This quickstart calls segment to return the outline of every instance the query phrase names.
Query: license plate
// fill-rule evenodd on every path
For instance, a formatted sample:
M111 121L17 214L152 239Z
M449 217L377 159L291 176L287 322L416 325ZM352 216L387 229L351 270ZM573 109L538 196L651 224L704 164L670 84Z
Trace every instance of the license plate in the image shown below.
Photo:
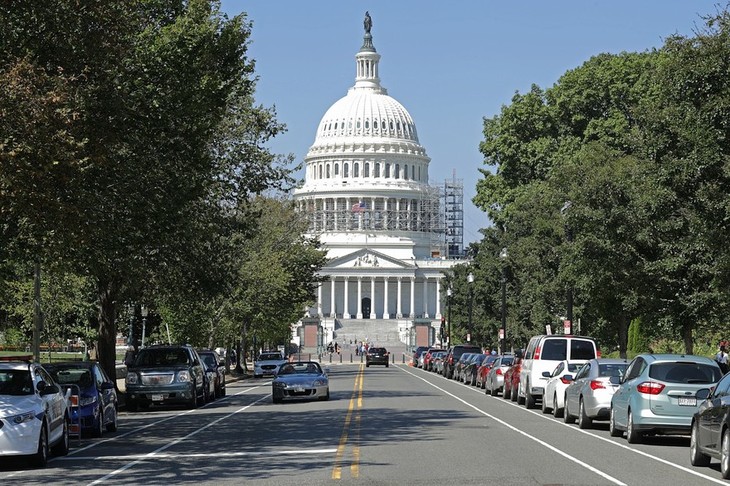
M295 392L299 392L300 393L305 391L306 390L302 387L295 387L294 390Z
M695 397L679 397L678 400L678 405L683 406L696 406L697 402Z
M154 401L163 401L164 397L164 395L160 394L153 394L151 398L153 402Z

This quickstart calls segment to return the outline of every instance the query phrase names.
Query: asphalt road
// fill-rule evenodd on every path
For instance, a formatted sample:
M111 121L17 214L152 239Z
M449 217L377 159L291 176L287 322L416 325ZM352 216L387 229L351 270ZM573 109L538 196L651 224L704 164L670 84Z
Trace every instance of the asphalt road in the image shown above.
M118 431L97 439L85 438L74 444L68 457L53 458L45 470L28 469L22 461L6 458L0 462L0 484L146 484L227 484L299 485L349 483L374 484L633 485L726 484L720 478L719 465L715 460L710 468L693 468L689 463L688 437L653 437L638 445L629 445L624 438L609 438L607 423L597 422L594 429L584 431L535 410L528 410L502 398L487 396L481 391L405 365L366 368L358 364L330 365L331 401L319 402L271 404L269 380L248 380L229 384L228 396L195 410L169 408L121 414Z

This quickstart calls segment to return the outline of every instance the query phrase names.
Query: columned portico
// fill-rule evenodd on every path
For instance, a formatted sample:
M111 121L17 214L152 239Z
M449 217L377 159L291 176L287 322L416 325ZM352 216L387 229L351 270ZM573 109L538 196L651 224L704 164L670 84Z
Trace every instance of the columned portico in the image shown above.
M388 277L385 277L384 282L383 313L383 319L388 319L390 318L389 309L389 303L388 299L389 293L388 284L389 280Z
M357 280L357 310L356 317L357 319L361 319L363 318L362 309L362 277L358 277Z

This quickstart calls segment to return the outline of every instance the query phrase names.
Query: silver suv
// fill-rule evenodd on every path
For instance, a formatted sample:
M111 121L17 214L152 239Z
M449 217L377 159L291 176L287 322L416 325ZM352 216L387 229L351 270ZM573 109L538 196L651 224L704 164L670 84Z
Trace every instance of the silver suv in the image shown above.
M543 373L553 371L560 361L584 362L601 356L594 340L589 337L566 335L539 335L531 338L523 356L517 399L520 404L524 403L527 408L535 408L537 399L542 397L547 378Z

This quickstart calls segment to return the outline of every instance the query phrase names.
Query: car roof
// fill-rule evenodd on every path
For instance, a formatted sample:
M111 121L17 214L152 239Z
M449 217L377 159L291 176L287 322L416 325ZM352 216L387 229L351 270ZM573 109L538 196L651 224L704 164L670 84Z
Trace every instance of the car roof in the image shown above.
M13 370L28 370L29 362L17 361L4 361L0 363L0 369Z
M628 364L630 360L619 358L596 358L589 360L591 362L595 362L599 364Z
M684 354L673 354L666 353L662 354L640 354L635 357L641 357L648 362L669 361L685 361L692 362L715 363L712 359L704 356Z

